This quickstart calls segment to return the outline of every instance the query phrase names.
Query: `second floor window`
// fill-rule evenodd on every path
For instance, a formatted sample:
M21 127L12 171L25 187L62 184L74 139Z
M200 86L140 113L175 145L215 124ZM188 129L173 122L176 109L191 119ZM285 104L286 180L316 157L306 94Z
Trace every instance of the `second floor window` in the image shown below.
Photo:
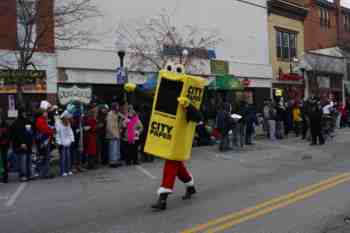
M344 26L344 30L348 32L350 32L350 15L345 15L343 16Z
M281 31L277 31L277 47L276 45L277 51L277 57L280 59L286 60L290 61L292 58L297 56L297 33L295 32Z
M37 38L37 27L36 23L38 16L37 17L36 6L36 1L34 0L17 0L17 42L20 47L24 48L33 47L35 42Z
M326 30L331 27L331 21L328 9L324 8L325 7L320 7L320 24L322 29Z

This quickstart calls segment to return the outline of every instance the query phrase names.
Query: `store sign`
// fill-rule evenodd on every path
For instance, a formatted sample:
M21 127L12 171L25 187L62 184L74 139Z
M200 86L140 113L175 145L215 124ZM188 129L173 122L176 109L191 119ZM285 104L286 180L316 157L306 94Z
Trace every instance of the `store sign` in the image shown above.
M221 60L212 60L210 61L211 73L217 75L222 75L229 74L229 63L227 61Z
M330 82L330 77L320 76L318 76L317 79L318 84L319 88L329 88L331 87Z
M0 94L13 94L17 93L18 83L21 83L21 88L24 93L46 93L47 88L46 77L46 71L40 70L29 70L25 71L11 70L0 70Z
M241 81L241 82L243 86L248 87L251 85L251 80L250 80L247 78L246 78Z
M283 90L281 89L276 89L275 92L275 96L279 97L283 96Z
M65 105L75 101L85 104L89 104L91 100L92 96L92 91L91 87L79 87L75 85L74 86L68 87L64 87L60 86L58 91L58 95L59 101L62 105Z
M162 53L167 56L175 56L182 57L183 55L183 51L186 50L188 51L188 56L190 57L194 57L202 59L214 59L216 58L216 54L214 50L208 50L204 48L192 48L173 45L165 45L164 44Z
M279 76L279 80L282 81L302 81L303 79L303 77L297 74L285 74L281 73Z

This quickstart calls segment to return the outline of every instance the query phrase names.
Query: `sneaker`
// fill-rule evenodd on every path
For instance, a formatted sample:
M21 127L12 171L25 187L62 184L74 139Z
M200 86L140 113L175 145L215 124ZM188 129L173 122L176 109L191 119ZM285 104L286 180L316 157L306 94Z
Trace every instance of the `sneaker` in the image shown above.
M73 172L69 172L68 175L71 176L73 175Z
M67 173L63 173L62 176L65 177L69 175Z

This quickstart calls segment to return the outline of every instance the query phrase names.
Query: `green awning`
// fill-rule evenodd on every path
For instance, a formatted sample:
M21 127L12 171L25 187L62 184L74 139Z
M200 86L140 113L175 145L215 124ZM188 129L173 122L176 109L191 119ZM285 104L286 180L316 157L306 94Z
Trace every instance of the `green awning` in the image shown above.
M213 80L210 84L209 82L208 89L211 90L244 90L244 86L243 86L238 78L232 75L218 75L220 76L216 76L215 80Z

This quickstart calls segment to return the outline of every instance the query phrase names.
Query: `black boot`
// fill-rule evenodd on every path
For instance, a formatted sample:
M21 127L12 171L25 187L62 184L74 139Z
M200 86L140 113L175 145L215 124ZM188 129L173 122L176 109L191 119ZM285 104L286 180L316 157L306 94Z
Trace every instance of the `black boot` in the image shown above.
M196 192L196 190L194 186L191 186L186 188L186 192L184 196L183 195L182 199L185 200L191 199L192 195L194 195Z
M160 194L157 202L150 207L153 209L155 210L153 211L161 211L166 209L168 193L164 193Z

